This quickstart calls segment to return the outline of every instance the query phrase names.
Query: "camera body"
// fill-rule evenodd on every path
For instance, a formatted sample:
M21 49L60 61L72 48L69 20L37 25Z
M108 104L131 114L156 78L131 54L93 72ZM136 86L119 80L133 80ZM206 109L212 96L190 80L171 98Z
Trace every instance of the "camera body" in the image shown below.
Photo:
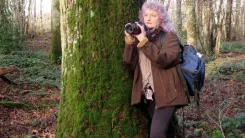
M135 23L130 23L125 26L125 30L128 34L133 35L137 35L141 33L141 30L139 26ZM144 27L145 31L147 31L147 28L145 24L141 21L137 22Z

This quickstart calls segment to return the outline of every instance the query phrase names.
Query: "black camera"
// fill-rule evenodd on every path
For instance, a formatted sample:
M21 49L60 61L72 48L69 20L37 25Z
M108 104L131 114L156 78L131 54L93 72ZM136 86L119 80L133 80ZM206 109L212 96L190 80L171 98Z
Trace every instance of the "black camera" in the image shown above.
M125 30L128 34L133 35L137 35L141 33L141 30L139 26L138 27L136 23L130 23L125 26ZM147 31L147 27L146 26L143 22L139 21L138 23L144 27L145 31Z

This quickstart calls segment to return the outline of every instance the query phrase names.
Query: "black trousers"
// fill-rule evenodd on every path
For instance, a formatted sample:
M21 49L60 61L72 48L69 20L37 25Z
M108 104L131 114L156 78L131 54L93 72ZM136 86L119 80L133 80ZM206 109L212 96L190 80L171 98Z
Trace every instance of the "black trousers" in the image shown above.
M176 110L176 107L174 106L160 108L156 109L155 105L155 101L148 101L148 105L147 109L149 114L151 118L150 136L150 138L174 138L175 136L175 128L171 124L172 119L174 119L174 117L173 116Z

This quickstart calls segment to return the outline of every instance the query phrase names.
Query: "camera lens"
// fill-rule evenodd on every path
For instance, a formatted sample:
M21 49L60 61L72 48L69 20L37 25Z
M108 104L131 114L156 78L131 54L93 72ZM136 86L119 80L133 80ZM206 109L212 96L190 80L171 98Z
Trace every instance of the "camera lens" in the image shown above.
M131 24L127 24L125 27L126 32L131 35L132 34L136 34L136 35L141 33L141 29L138 27L136 23L129 23Z
M127 24L125 27L125 29L128 34L132 34L134 30L134 26L131 24Z

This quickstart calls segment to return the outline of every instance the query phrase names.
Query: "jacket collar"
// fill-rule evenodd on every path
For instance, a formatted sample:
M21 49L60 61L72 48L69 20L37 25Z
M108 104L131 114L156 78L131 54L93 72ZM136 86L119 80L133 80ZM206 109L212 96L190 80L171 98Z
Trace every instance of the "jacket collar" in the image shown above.
M160 26L157 28L152 32L148 32L146 36L147 37L149 41L151 41L155 40L157 36L160 36L158 35L164 32L164 31L162 27Z

